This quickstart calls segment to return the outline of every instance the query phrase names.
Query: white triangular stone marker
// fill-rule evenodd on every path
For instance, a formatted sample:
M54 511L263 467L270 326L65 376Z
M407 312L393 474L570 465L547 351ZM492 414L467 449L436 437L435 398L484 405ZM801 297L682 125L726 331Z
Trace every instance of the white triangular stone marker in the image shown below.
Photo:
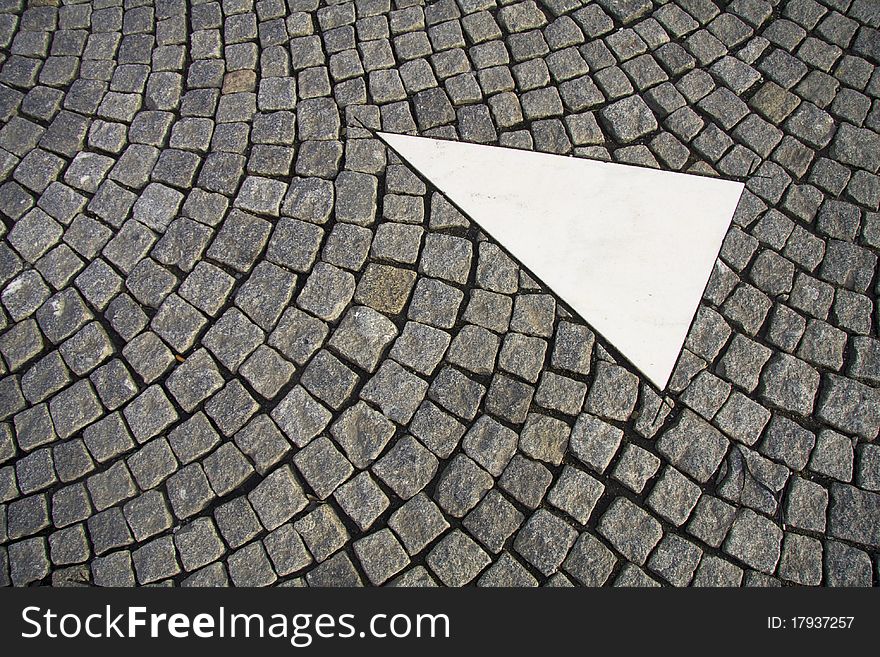
M744 184L727 180L514 149L378 132L380 138L548 286L662 391L667 385L736 208Z

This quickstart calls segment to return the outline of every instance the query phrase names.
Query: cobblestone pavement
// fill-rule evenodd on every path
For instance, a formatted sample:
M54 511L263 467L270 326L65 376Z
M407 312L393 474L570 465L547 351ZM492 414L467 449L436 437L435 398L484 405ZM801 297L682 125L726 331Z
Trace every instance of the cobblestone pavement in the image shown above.
M877 254L880 247L880 4L875 0L547 0L543 1L287 0L31 2L0 0L0 303L0 581L6 584L327 585L876 585L880 576L880 343L877 338ZM669 389L662 397L454 207L371 137L375 128L726 176L748 184Z

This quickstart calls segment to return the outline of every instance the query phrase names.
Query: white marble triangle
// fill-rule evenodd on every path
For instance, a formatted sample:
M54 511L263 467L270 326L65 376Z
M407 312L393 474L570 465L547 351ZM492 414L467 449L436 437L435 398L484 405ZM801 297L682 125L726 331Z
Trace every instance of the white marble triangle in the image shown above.
M378 132L379 137L550 288L662 391L667 385L742 192L743 183L712 178L522 150Z

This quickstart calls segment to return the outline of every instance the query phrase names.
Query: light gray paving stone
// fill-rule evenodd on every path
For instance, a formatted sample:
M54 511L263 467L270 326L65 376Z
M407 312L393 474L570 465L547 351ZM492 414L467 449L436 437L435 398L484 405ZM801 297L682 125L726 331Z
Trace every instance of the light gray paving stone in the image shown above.
M623 450L611 474L616 480L622 483L635 493L641 493L644 489L646 484L656 473L660 466L660 459L637 445L627 444Z
M596 376L587 396L584 408L587 411L605 419L618 420L627 420L636 405L638 393L638 381L636 377L621 367L597 362L596 371Z
M273 410L271 416L292 443L300 447L305 445L322 431L329 423L332 417L329 411L312 397L300 386L295 386Z
M294 527L316 561L320 562L325 560L340 548L348 539L348 532L330 505L319 505L315 509L294 522Z
M387 497L375 481L367 471L363 471L338 488L333 497L339 504L343 510L358 526L363 532L371 527L382 513L387 509L390 503Z
M657 574L675 586L685 586L689 584L703 553L696 545L674 534L668 534L661 542L651 556L648 565L649 570Z
M405 436L396 443L372 468L373 472L402 499L408 499L423 489L433 478L438 468L438 462L435 456L415 439L409 436Z
M599 526L599 533L609 540L623 555L637 563L644 563L648 555L660 539L662 534L660 523L645 511L625 498L618 497L601 518Z
M380 313L366 306L358 306L350 309L345 315L328 343L332 347L348 360L362 369L369 371L375 370L385 348L397 336L397 330L393 323Z
M570 466L565 466L562 473L548 495L548 502L566 513L584 526L589 519L596 504L606 488L600 482L584 472Z
M774 523L765 517L757 514L749 509L741 509L737 514L730 531L724 544L724 551L747 564L765 573L772 573L775 569L780 556L782 532Z
M456 529L451 532L438 543L428 554L427 561L430 568L445 585L459 587L471 582L490 562L488 555L471 539L461 530Z
M846 432L858 435L868 440L873 440L880 429L880 420L877 416L878 405L876 403L877 390L851 379L830 374L826 376L823 392L817 411L817 416L832 426Z
M824 543L824 571L825 583L829 586L836 587L845 586L860 587L871 586L872 579L870 558L866 552L840 542L829 540Z
M877 547L878 539L878 526L876 522L876 509L880 496L843 484L834 483L831 487L831 494L832 502L829 514L829 533L834 536L865 545Z
M661 436L657 444L659 451L682 470L695 478L700 482L706 481L715 471L727 450L728 441L716 430L691 412L685 409L674 427Z
M649 507L670 522L677 526L684 524L690 515L701 494L700 488L679 472L673 468L667 467L653 487L646 501Z

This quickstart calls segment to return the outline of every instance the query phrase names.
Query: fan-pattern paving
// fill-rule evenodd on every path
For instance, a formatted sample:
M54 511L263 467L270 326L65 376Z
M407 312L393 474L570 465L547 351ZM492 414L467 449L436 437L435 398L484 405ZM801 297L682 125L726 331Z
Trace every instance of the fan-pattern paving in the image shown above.
M880 246L880 4L873 0L525 0L405 0L41 1L0 0L0 355L0 583L19 585L583 585L876 585L880 574L880 343L877 338L877 253ZM375 129L523 148L745 180L748 184L667 393L660 395L476 226L372 137Z

